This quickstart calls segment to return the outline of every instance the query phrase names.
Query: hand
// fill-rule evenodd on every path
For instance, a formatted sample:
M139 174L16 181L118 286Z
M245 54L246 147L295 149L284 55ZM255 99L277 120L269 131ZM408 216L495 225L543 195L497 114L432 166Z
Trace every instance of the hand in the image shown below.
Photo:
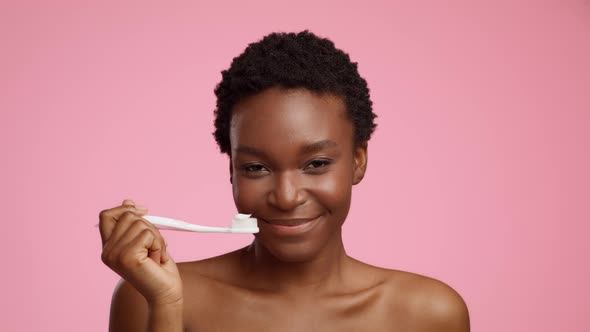
M182 303L182 283L177 266L166 251L166 243L158 230L151 224L140 217L147 213L147 208L136 206L132 200L124 200L121 206L101 211L99 215L99 224L103 247L101 259L105 264L136 288L146 299L148 303L162 305Z

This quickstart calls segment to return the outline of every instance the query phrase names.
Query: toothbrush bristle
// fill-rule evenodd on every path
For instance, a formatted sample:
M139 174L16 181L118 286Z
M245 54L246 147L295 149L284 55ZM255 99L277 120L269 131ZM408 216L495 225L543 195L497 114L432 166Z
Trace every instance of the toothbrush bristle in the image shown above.
M242 229L249 228L256 228L258 227L257 223L257 219L253 218L242 219L234 218L234 220L232 220L232 228L238 228Z

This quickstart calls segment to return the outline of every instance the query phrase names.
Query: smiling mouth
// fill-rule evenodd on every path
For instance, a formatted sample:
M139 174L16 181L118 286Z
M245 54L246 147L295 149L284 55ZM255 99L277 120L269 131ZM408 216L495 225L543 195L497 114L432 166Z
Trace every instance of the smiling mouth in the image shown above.
M263 219L263 221L269 224L273 225L290 227L294 227L308 223L312 221L317 218L309 218L307 219L294 219L274 220L269 220Z

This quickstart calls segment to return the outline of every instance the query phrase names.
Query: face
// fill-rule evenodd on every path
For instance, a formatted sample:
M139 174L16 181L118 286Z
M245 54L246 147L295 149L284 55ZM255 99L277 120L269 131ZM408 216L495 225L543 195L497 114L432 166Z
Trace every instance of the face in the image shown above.
M331 246L341 245L341 227L349 211L352 187L362 179L366 166L366 145L355 148L353 137L353 125L347 116L342 98L330 95L317 95L305 89L286 89L272 88L244 100L234 106L230 131L231 153L231 171L234 201L240 213L253 213L258 220L260 230L255 240L279 260L293 262L310 260Z

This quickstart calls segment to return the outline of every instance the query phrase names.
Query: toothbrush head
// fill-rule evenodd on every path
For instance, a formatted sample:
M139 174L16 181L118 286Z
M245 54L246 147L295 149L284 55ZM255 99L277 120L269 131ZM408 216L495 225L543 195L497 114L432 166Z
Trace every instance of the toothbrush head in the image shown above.
M232 220L232 228L231 226L232 231L247 233L256 233L259 231L257 222L257 218L251 218L251 214L242 214L238 213Z

